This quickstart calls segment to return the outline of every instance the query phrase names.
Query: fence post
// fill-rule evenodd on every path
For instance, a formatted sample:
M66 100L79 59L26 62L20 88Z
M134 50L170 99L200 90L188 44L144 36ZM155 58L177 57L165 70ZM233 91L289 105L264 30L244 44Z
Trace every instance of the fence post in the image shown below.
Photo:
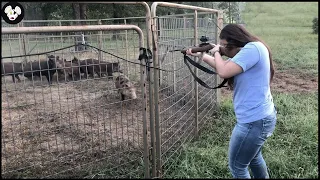
M22 38L22 46L23 54L26 55L27 55L26 50L26 34L21 34ZM25 56L23 60L26 64L27 62L27 56ZM24 22L21 22L21 27L24 27Z
M196 80L194 80L194 91L195 107L195 128L194 130L196 140L198 137L198 84ZM198 23L198 17L197 10L195 10L194 15L194 45L196 46L198 42L198 33L197 29ZM194 72L197 77L198 75L198 70L195 66L194 68ZM195 57L195 61L197 58L198 57ZM199 59L198 60L199 62Z
M101 49L102 49L102 31L99 31L98 34L99 34L98 37L98 48ZM102 59L102 55L101 51L98 51L98 57L99 63ZM102 25L101 19L98 20L98 25Z
M160 34L162 30L162 29L161 25L165 23L164 20L165 19L159 18L155 19L154 20L157 25L157 32L158 40L160 36L161 37ZM161 71L159 71L159 84L160 86L163 82L163 72ZM159 67L161 70L162 66L162 62L160 61L159 61ZM158 50L160 53L160 47L158 44ZM165 38L164 35L162 38Z
M125 47L126 51L126 59L128 59L129 58L128 53L129 53L128 50L128 32L129 31L125 30L125 45L126 49ZM129 64L127 60L126 62L126 66L128 74L129 74ZM126 26L127 22L126 24L126 19L124 19L124 23Z
M183 16L183 24L184 22L183 27L183 37L187 37L185 35L186 24L187 20L186 21L186 16Z
M220 39L218 38L220 35L221 31L223 27L223 13L224 12L220 11L219 10L217 18L217 22L218 28L217 26L216 44L220 44ZM217 89L216 90L216 107L220 105L221 97L221 89L219 88ZM221 82L220 76L216 75L216 82L215 86L218 86Z
M161 78L160 77L160 70L158 69L153 69L154 73L154 106L155 126L155 140L156 146L155 144L156 150L156 156L152 158L156 158L156 176L160 178L161 178L162 171L161 152L161 144L160 123L160 117L159 112L160 114L159 99L159 87ZM151 29L153 33L153 64L154 68L159 68L159 64L158 53L159 52L158 45L159 40L158 40L157 21L157 17L152 17L151 22Z
M60 35L61 43L61 47L63 47L62 43L63 44L64 43L63 38L63 33L61 31ZM62 26L62 24L60 20L59 22L59 26Z
M22 41L21 38L22 38L20 33L19 35L18 33L18 39L20 51L20 53L23 52L22 42L20 41ZM22 23L23 22L19 23L17 25L19 28L21 23L22 25ZM20 57L20 61L23 61L22 57Z

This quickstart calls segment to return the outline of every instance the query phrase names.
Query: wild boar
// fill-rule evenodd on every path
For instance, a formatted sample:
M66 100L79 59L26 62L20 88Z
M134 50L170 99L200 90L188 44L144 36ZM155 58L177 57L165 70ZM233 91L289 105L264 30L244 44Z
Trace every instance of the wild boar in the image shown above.
M128 77L122 74L115 78L115 86L118 90L118 92L121 96L121 99L122 101L126 99L136 99L137 97L136 93L136 89L133 84L129 79Z
M12 79L14 83L15 81L15 76L18 80L18 82L22 82L21 81L19 77L19 74L23 74L22 71L22 64L20 63L4 62L5 63L1 63L1 72L2 76L12 76Z

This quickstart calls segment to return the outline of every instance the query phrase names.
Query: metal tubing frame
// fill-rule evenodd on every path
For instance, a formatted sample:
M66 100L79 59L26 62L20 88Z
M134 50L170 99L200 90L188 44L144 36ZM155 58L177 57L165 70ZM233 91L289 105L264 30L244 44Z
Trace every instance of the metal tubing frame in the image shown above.
M223 27L223 11L219 11L218 13L217 20L218 29L217 30L217 37L219 37L222 29ZM217 89L216 94L216 106L218 107L220 105L221 97L221 90L219 89ZM221 78L218 76L216 76L216 82L215 86L218 86L221 82ZM220 38L216 38L216 44L220 44Z
M2 30L2 34L22 34L46 32L48 33L51 32L67 32L88 31L97 31L116 30L135 30L138 34L139 35L139 46L143 47L144 43L143 41L140 41L144 39L143 33L141 29L138 26L134 25L82 25L80 26L52 26L32 27L3 27Z
M198 84L196 80L194 80L194 92L195 108L195 126L194 132L196 139L198 136L198 109L199 105L198 100ZM194 27L194 46L198 44L198 30L197 32L198 17L197 10L195 10L194 15L194 22L195 26ZM198 77L198 68L194 67L194 72L197 77ZM197 57L194 58L197 59ZM198 60L200 60L199 58Z
M155 139L154 110L153 103L154 105L154 91L153 86L154 88L154 82L153 73L154 69L152 67L154 66L152 62L151 64L149 64L151 68L150 69L148 83L149 81L149 105L150 125L150 135L151 141L150 148L151 154L152 160L151 158L152 168L152 176L155 177L156 173L155 167L156 165L155 158L156 154L155 147ZM117 2L96 1L85 1L83 2L77 2L79 3L83 3L98 4L96 3L105 4L109 4L113 3L118 4L139 4L145 7L146 13L146 18L147 38L147 48L151 50L152 48L152 41L151 20L151 13L149 5L145 2L121 2L115 1ZM148 167L148 172L145 172L145 177L148 178L150 177L149 166L149 162L148 164L144 164ZM63 3L75 3L71 1L69 2L65 1L67 2L60 2ZM145 140L146 146L148 146L148 144L147 139ZM148 151L146 156L149 158L149 151ZM144 131L144 134L148 132Z
M30 27L3 27L2 30L2 34L26 34L30 33L53 32L65 32L88 31L92 31L125 30L134 30L138 33L139 39L139 46L142 47L144 46L144 38L142 30L137 26L135 25L90 25L88 26L58 26ZM143 126L144 152L145 174L145 178L149 178L150 177L149 168L149 161L147 141L147 132L146 109L147 105L146 96L146 91L145 80L146 78L144 62L142 60L141 62L140 71L142 85L141 84L141 89L143 96L142 95L143 108L142 112L143 116Z
M206 12L216 13L221 15L223 11L212 9L194 6L178 4L174 3L162 2L154 2L151 6L151 27L153 39L153 64L155 68L159 68L158 49L158 44L157 46L158 41L156 15L156 10L157 6L163 6L175 8L187 9L194 10L197 12L199 11ZM155 113L156 145L157 175L157 177L161 178L162 176L162 172L161 151L161 147L160 126L160 120L159 113L160 115L159 102L159 93L158 95L159 87L159 79L160 74L159 70L154 70L154 91L156 92L154 98L155 109ZM217 89L216 89L217 92L221 90ZM195 39L196 43L197 39ZM195 121L197 122L197 118Z
M155 141L154 118L154 111L153 106L154 102L154 91L153 86L154 88L153 75L153 68L150 68L149 79L148 78L149 84L149 105L150 121L150 125L151 147L152 166L152 170L154 177L155 175ZM76 3L95 4L110 4L114 3L117 4L126 4L141 5L145 8L146 12L146 16L147 40L147 48L151 50L152 48L152 41L151 20L151 13L149 5L145 2L129 2L131 1L126 2L122 2L116 1L117 2L96 1L85 1L81 2ZM149 178L150 177L149 166L149 161L147 164L146 159L149 159L149 150L143 153L145 153L145 165L147 168L145 172L145 178ZM57 2L60 3L75 3L72 1L64 1L62 2ZM148 147L148 142L146 138L143 143ZM147 130L142 133L147 137ZM153 67L153 63L150 64L150 66ZM142 128L147 129L147 126ZM46 2L49 3L53 3L51 2Z

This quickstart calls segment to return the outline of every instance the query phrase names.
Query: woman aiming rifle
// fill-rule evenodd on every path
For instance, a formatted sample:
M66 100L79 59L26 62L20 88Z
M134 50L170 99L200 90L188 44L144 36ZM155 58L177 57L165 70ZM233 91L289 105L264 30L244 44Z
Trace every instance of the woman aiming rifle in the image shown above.
M274 75L274 70L270 48L259 38L248 32L243 26L235 24L229 24L222 29L220 37L222 46L213 44L214 48L210 50L211 56L205 53L192 53L192 49L187 49L186 54L199 57L202 56L203 61L212 66L220 77L225 79L229 78L228 84L233 90L233 104L237 122L233 130L229 144L228 163L231 173L234 178L251 178L247 167L250 167L254 178L269 178L266 163L262 155L261 150L267 138L271 136L275 128L276 122L276 111L270 89L270 84ZM226 61L222 59L222 54L231 58Z

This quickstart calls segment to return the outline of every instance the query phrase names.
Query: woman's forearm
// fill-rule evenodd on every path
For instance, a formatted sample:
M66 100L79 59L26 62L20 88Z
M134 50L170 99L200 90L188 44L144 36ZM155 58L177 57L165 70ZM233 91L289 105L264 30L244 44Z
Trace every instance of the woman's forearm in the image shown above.
M215 59L215 65L216 69L215 67L217 73L221 76L221 74L224 69L224 67L226 63L222 58L219 52L215 52L217 53L213 54L213 58Z
M216 69L216 65L214 57L211 56L205 53L204 52L203 58L202 56L203 61L212 67Z
M215 69L216 72L221 76L223 73L224 67L229 60L224 61L221 56L218 52L215 57L211 56L207 54L204 54L202 60L203 58L203 61Z

